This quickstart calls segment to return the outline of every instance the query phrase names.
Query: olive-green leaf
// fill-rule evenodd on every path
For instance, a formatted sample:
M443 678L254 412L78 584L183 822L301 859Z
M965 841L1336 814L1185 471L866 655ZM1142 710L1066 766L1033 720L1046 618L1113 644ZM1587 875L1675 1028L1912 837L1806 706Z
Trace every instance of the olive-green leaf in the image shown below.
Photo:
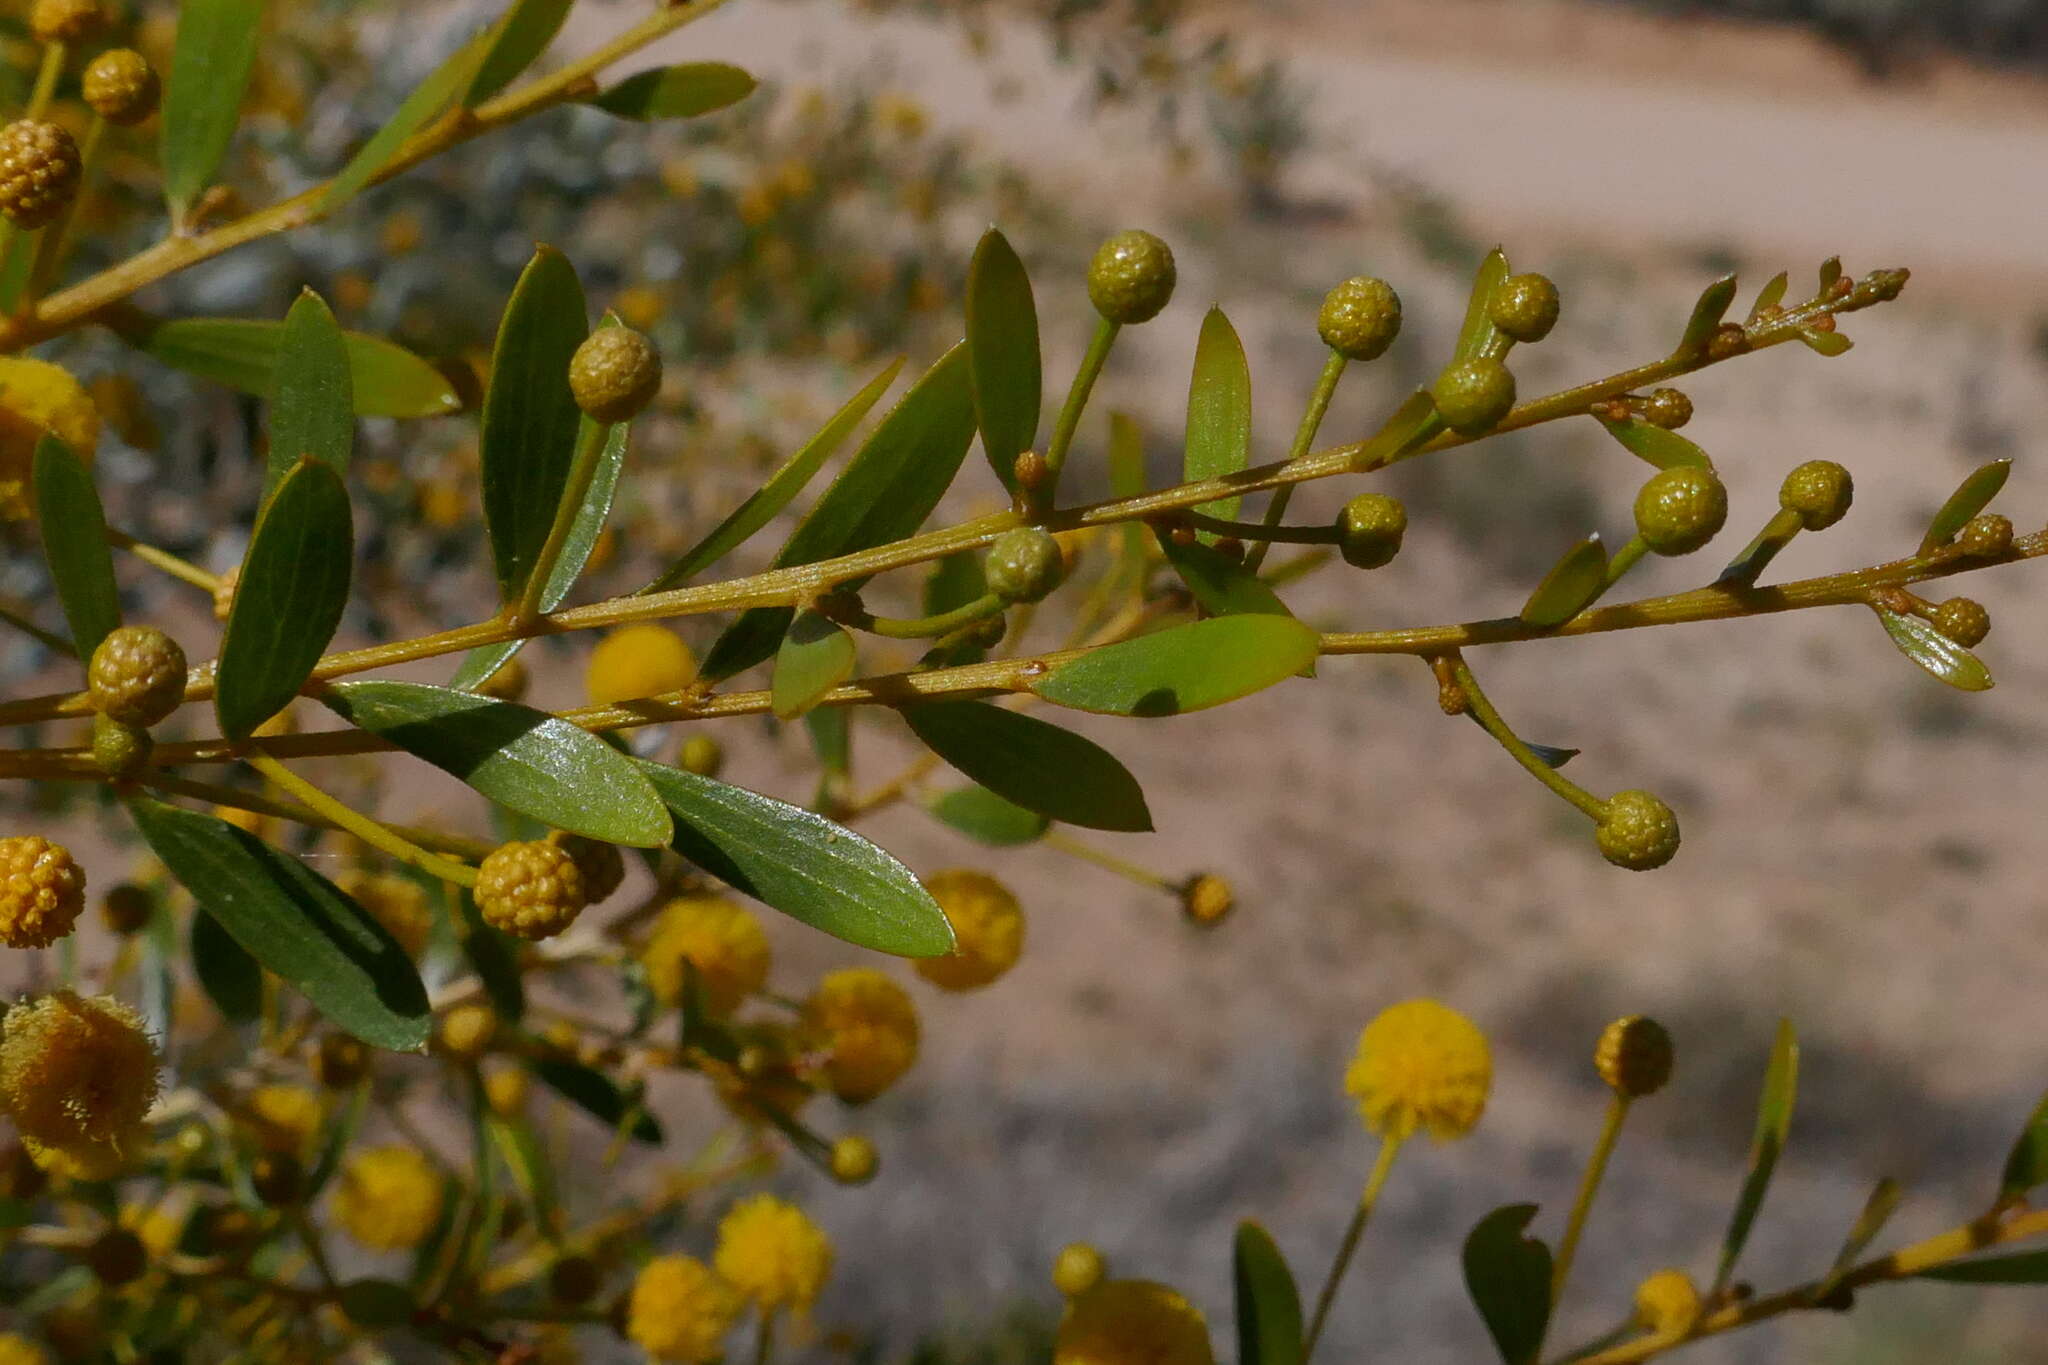
M1262 690L1300 672L1317 658L1320 637L1313 629L1289 617L1249 614L1219 617L1175 627L1089 651L1029 680L1029 689L1048 701L1077 710L1141 717L1170 716L1223 704Z
M1261 1225L1248 1219L1238 1224L1233 1244L1233 1271L1238 1346L1237 1365L1300 1365L1304 1358L1302 1308L1294 1279L1276 1243Z
M1660 470L1684 466L1713 469L1711 460L1698 445L1678 433L1632 417L1617 422L1603 417L1599 419L1604 429L1624 447Z
M1816 1300L1825 1300L1853 1268L1858 1259L1881 1231L1896 1210L1903 1196L1903 1189L1896 1180L1885 1176L1874 1188L1840 1248L1828 1275L1823 1278L1812 1297Z
M285 324L279 320L189 318L158 322L148 321L121 329L122 339L168 366L265 398L274 398ZM409 418L443 415L460 410L462 402L447 378L424 359L386 339L344 331L356 415Z
M1715 1294L1726 1288L1767 1191L1789 1131L1797 1089L1799 1049L1796 1033L1790 1019L1781 1019L1762 1088L1747 1173L1724 1239L1713 1288Z
M1547 1329L1551 1305L1552 1256L1546 1244L1524 1232L1538 1210L1534 1203L1500 1207L1478 1222L1463 1244L1462 1261L1466 1287L1506 1365L1533 1365Z
M347 492L333 466L303 458L281 482L259 516L241 570L221 648L214 706L224 736L242 740L296 697L331 640L348 600L353 553L352 520Z
M235 1022L245 1022L259 1017L262 1006L261 972L256 960L237 943L202 904L193 911L190 932L190 944L194 973L200 985L224 1017Z
M263 0L182 0L161 121L161 155L166 193L174 221L182 221L193 202L212 182L231 143L255 61L262 24Z
M1681 356L1691 356L1705 350L1733 303L1738 285L1737 276L1731 273L1720 277L1703 290L1691 313L1674 354Z
M1605 590L1608 556L1597 534L1580 541L1568 551L1537 586L1518 614L1521 620L1531 625L1547 627L1563 623L1591 604Z
M670 841L671 827L662 799L632 761L597 736L544 711L443 687L397 681L362 681L333 684L322 698L340 716L454 775L490 800L551 827L630 847L656 848Z
M1051 822L1048 817L1010 802L977 783L945 791L930 802L927 809L939 820L971 838L993 847L1011 847L1034 842L1045 834Z
M755 492L642 592L657 592L678 586L717 562L761 529L789 504L858 425L893 382L904 364L900 356L857 393Z
M2048 1249L2009 1255L1956 1262L1917 1272L1916 1278L1957 1283L1988 1285L2005 1284L2048 1285Z
M1146 491L1147 481L1143 435L1136 421L1124 412L1109 413L1109 436L1107 448L1108 473L1112 495L1120 499L1140 496ZM1134 519L1120 524L1122 540L1118 573L1126 592L1135 592L1145 574L1149 539L1145 525Z
M756 78L739 67L717 62L696 62L648 70L635 74L595 96L590 103L616 117L637 121L697 117L735 104L756 89Z
M1454 362L1468 361L1493 352L1499 346L1499 335L1491 320L1490 307L1494 294L1511 273L1510 264L1502 249L1496 246L1482 261L1476 272L1468 299L1468 306L1454 351Z
M2048 1183L2048 1095L2044 1095L2030 1116L2010 1151L2002 1172L1999 1199L2000 1204L2009 1204L2037 1187Z
M1200 542L1180 544L1168 533L1157 537L1165 557L1203 609L1215 617L1248 613L1258 614L1293 615L1272 588L1242 562Z
M863 947L904 957L942 956L955 944L949 922L912 872L891 855L850 830L810 811L679 769L642 761L640 767L667 803L676 825L674 846L679 853L735 889L821 931Z
M530 1124L521 1119L507 1120L494 1115L486 1115L486 1127L527 1203L540 1221L544 1235L552 1237L561 1208L553 1166L546 1151Z
M407 140L455 103L459 96L473 83L499 29L493 28L470 38L423 79L385 123L365 143L330 182L320 201L320 212L331 215L366 188L390 165Z
M1140 784L1115 757L1090 740L1040 719L979 701L927 702L903 708L901 714L918 738L955 769L1002 798L1065 823L1110 831L1149 832L1154 827Z
M798 613L785 635L778 652L771 682L771 710L780 720L793 720L811 710L827 692L852 676L858 659L854 638L844 628L811 610Z
M497 577L504 600L516 600L547 541L570 474L582 418L568 383L570 359L590 332L584 292L568 259L551 247L541 246L521 274L500 321L482 413L479 441L483 508Z
M107 634L120 625L121 612L104 515L91 473L63 441L47 433L37 442L32 473L38 522L49 570L79 659L86 662Z
M431 1017L426 995L412 963L385 928L323 877L246 832L219 819L133 795L126 804L146 842L176 878L238 944L266 968L303 993L329 1020L369 1045L395 1050L417 1050L427 1038Z
M1375 434L1359 445L1349 461L1349 468L1355 472L1375 470L1395 462L1412 453L1446 428L1431 392L1425 389L1411 393Z
M825 778L844 778L850 771L851 743L850 710L846 708L812 709L803 718L806 732Z
M1789 273L1781 270L1760 291L1748 314L1749 322L1755 322L1768 310L1781 304L1789 284Z
M1199 334L1188 399L1183 462L1184 479L1191 483L1238 473L1248 466L1251 429L1251 382L1243 345L1221 308L1212 308L1205 317ZM1196 510L1225 520L1237 517L1241 497L1226 497L1202 504Z
M1962 691L1983 691L1993 687L1993 679L1988 669L1973 652L1943 635L1930 623L1920 618L1879 608L1878 614L1890 638L1901 653L1939 680Z
M974 399L984 452L1003 486L1015 491L1014 464L1016 457L1034 444L1042 399L1042 379L1038 322L1032 290L1025 267L1002 233L992 226L981 238L970 265L965 303L966 325Z
M1952 541L1968 522L1982 511L2003 488L2010 474L2012 463L2011 459L2000 459L1982 465L1965 478L1932 518L1918 550L1919 555L1924 556Z
M270 495L302 456L329 464L339 474L346 474L354 438L354 409L348 348L330 308L318 294L306 288L288 311L279 342L265 492Z
M491 30L487 50L460 102L464 108L472 108L497 94L527 70L547 49L567 19L574 0L515 0L502 19Z
M1840 256L1832 256L1823 262L1818 271L1819 288L1818 293L1823 297L1827 295L1841 277L1843 272Z
M1853 348L1853 341L1848 335L1836 330L1826 330L1815 327L1802 327L1797 333L1801 342L1820 355L1831 358L1839 356Z
M792 534L774 561L775 568L807 564L900 540L914 533L937 505L957 473L974 436L975 421L965 342L954 345L894 406ZM701 669L706 680L720 681L773 656L794 613L788 608L759 608L746 612L715 641Z
M528 1065L533 1075L558 1094L597 1119L613 1131L623 1131L635 1141L658 1146L663 1140L663 1131L654 1117L628 1098L612 1080L596 1070L565 1058L544 1056L530 1059Z
M411 1292L404 1286L386 1279L362 1278L343 1284L337 1293L336 1304L350 1321L359 1326L375 1330L399 1327L409 1322L417 1309Z

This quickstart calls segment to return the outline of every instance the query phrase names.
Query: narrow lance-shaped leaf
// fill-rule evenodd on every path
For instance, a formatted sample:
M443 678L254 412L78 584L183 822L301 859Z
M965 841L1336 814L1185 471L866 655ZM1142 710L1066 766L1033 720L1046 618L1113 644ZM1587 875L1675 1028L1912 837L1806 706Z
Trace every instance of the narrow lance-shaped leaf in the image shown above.
M1304 1358L1302 1313L1298 1290L1283 1256L1272 1237L1257 1222L1240 1222L1233 1243L1233 1272L1238 1344L1237 1365L1300 1365Z
M850 773L851 746L850 709L845 708L812 709L803 718L806 732L821 770L821 778L827 781L844 778Z
M302 456L318 460L345 475L351 455L354 432L354 406L348 347L329 307L318 294L306 288L288 311L279 342L265 490L267 498Z
M1009 802L1070 824L1113 831L1146 832L1154 827L1140 784L1116 758L1090 740L1031 716L978 701L924 703L903 708L901 714L919 739L958 771Z
M62 440L46 434L37 443L32 472L38 525L52 579L80 661L88 661L103 638L121 623L121 612L102 506L90 471Z
M1137 422L1125 413L1112 411L1108 417L1109 431L1107 461L1111 494L1119 499L1140 496L1148 489L1143 436ZM1121 523L1117 583L1118 595L1128 596L1140 592L1147 573L1151 539L1145 526L1136 519Z
M616 1084L601 1073L568 1058L540 1057L528 1060L531 1073L557 1093L615 1131L623 1131L637 1142L659 1146L663 1139L662 1129L653 1116L629 1100Z
M1829 1272L1813 1296L1816 1300L1828 1298L1830 1292L1853 1267L1895 1212L1903 1196L1903 1189L1896 1180L1886 1177L1879 1181L1846 1237Z
M1031 690L1048 701L1078 710L1158 718L1216 706L1258 692L1302 671L1319 653L1318 632L1291 618L1268 615L1236 615L1195 622L1091 650L1028 681Z
M1993 679L1988 669L1974 653L1940 633L1932 624L1920 618L1880 608L1878 614L1891 640L1904 655L1937 679L1962 691L1983 691L1993 687Z
M771 710L780 720L793 720L811 710L825 694L852 676L858 659L854 639L843 627L812 610L797 614L778 651L771 687Z
M338 626L348 598L353 554L352 520L347 493L333 467L303 458L280 484L259 517L241 569L222 645L216 678L215 709L224 736L242 740L289 703L307 681Z
M262 24L262 0L182 0L161 122L161 155L166 193L175 221L182 221L193 202L212 181L228 150L254 66Z
M462 107L472 108L497 94L527 70L547 49L567 19L573 0L516 0L491 32L487 50L461 100Z
M2028 1194L2031 1190L2048 1182L2048 1095L2044 1095L2030 1116L2009 1153L2001 1175L1999 1204L2008 1205Z
M1198 340L1188 399L1183 466L1185 481L1198 482L1237 473L1248 466L1251 429L1251 381L1242 342L1220 308L1212 308L1205 317ZM1195 510L1226 520L1236 518L1242 501L1240 497L1226 497L1202 504Z
M1984 464L1975 470L1959 485L1931 520L1917 552L1923 556L1950 542L1966 524L1987 506L2006 483L2012 467L2011 459L2001 459Z
M1497 247L1488 253L1477 270L1469 296L1467 310L1454 351L1454 362L1464 362L1488 354L1497 348L1499 335L1491 320L1490 307L1494 294L1511 273L1509 261L1502 249Z
M1038 319L1026 268L1001 232L991 226L979 242L970 267L965 306L972 386L984 453L1005 488L1015 491L1014 464L1016 457L1034 444L1042 399L1042 381Z
M1655 467L1662 469L1684 466L1712 469L1712 461L1698 445L1678 433L1632 417L1617 422L1603 417L1599 419L1604 429L1624 447Z
M1559 769L1581 753L1580 749L1554 746L1537 743L1525 739L1521 741L1539 760L1552 769ZM1484 725L1469 709L1465 714L1483 729Z
M1521 1204L1498 1208L1474 1227L1464 1243L1462 1258L1466 1286L1505 1365L1533 1365L1547 1330L1551 1304L1552 1255L1544 1242L1524 1233L1537 1211L1537 1205Z
M1425 389L1414 392L1402 403L1373 436L1361 444L1350 460L1349 467L1356 472L1374 470L1395 462L1416 450L1446 428L1431 393Z
M365 681L333 684L322 699L349 723L378 735L451 774L491 800L552 827L630 847L658 847L670 840L671 828L663 801L632 761L597 736L544 711L442 687L393 681Z
M1778 1029L1762 1089L1748 1170L1725 1237L1713 1287L1715 1294L1726 1288L1767 1191L1789 1131L1797 1088L1799 1050L1796 1033L1790 1019L1782 1019Z
M695 117L727 107L748 96L758 85L754 77L739 67L717 62L698 62L648 70L630 77L595 96L590 102L596 107L619 118L637 121Z
M1789 284L1789 272L1779 271L1760 291L1749 312L1749 321L1755 322L1767 311L1780 305L1784 297Z
M1817 327L1803 327L1798 330L1799 339L1810 349L1821 355L1831 358L1842 355L1853 347L1853 339L1838 330L1828 330Z
M674 848L685 857L739 891L828 934L873 950L908 957L941 956L953 950L951 925L913 873L885 851L846 828L804 809L688 772L642 761L640 767L668 804L676 825Z
M227 1020L244 1023L260 1016L262 1005L261 971L255 959L224 929L203 904L193 911L190 932L191 957L195 976L205 993Z
M285 323L277 320L189 318L158 322L151 320L121 329L123 340L168 366L265 398L274 398ZM386 339L345 331L356 415L415 419L457 412L462 403L447 378L422 358Z
M1293 615L1272 588L1242 563L1199 541L1181 545L1169 534L1161 533L1157 539L1164 556L1204 610L1213 616L1253 613L1258 614Z
M518 599L548 537L570 473L582 417L568 383L570 360L590 331L584 294L573 267L561 253L544 245L538 249L516 284L499 325L483 408L479 442L483 507L501 594L507 602Z
M1843 271L1840 256L1831 256L1821 264L1818 274L1819 286L1818 294L1824 297L1833 289L1842 276Z
M2048 1250L2037 1250L2010 1255L1969 1260L1939 1266L1918 1272L1916 1278L1957 1283L1985 1285L2033 1285L2048 1284Z
M1712 282L1700 295L1689 318L1675 351L1676 355L1692 355L1705 350L1733 302L1738 285L1737 275L1730 273Z
M370 1045L395 1050L417 1050L426 1042L431 1016L425 992L410 958L377 921L316 872L223 820L134 795L125 803L147 843L172 874L245 951L304 995L333 1023Z
M495 28L473 36L429 73L331 181L319 204L321 212L332 215L364 189L390 164L408 140L439 115L446 111L474 81L499 29Z
M1045 834L1051 822L1048 817L1010 802L977 783L944 792L929 803L928 809L939 820L968 837L993 847L1011 847L1034 842Z
M1605 589L1608 557L1599 537L1596 533L1572 547L1549 572L1533 592L1519 613L1520 619L1531 625L1546 627L1558 625L1574 616L1595 601Z

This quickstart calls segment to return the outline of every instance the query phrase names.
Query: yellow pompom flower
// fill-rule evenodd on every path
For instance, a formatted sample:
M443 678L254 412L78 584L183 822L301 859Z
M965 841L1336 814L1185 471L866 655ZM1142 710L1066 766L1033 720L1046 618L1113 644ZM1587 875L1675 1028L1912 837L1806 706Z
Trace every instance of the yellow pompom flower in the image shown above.
M772 959L766 935L756 917L728 898L696 894L673 900L664 909L642 956L650 989L664 1005L674 1007L682 1001L685 962L693 964L701 986L702 1005L710 1016L727 1016L747 997L763 989Z
M83 461L90 464L99 434L100 418L89 394L69 372L49 362L26 357L0 357L0 519L23 519L32 513L32 470L35 447L45 433L57 435Z
M953 929L956 942L955 951L944 956L917 960L914 965L920 976L945 990L968 991L993 983L1015 965L1022 951L1025 928L1023 913L1015 895L994 877L979 871L956 869L939 872L923 880L925 887L939 905Z
M396 939L407 955L416 958L424 951L432 931L433 913L425 888L408 878L393 874L369 874L357 871L346 873L337 879L338 888L359 904Z
M119 1225L135 1235L151 1261L159 1260L177 1247L184 1230L186 1219L185 1213L158 1206L128 1205L119 1210ZM0 1365L4 1365L4 1357L0 1357Z
M10 1008L0 1029L0 1105L11 1116L29 1154L43 1169L84 1179L106 1178L135 1156L147 1139L142 1120L158 1095L160 1056L136 1012L110 997L82 997L67 989Z
M889 977L871 967L838 970L824 977L804 1008L805 1023L817 1034L828 1055L824 1070L835 1095L850 1104L872 1100L897 1080L915 1062L920 1036L919 1019L910 997Z
M49 1357L38 1345L21 1335L10 1332L0 1333L0 1365L49 1365Z
M393 1251L415 1247L431 1233L440 1212L444 1188L439 1174L421 1153L407 1147L387 1146L366 1150L351 1158L341 1173L331 1207L335 1217L354 1240L373 1251Z
M1477 1123L1484 1110L1491 1084L1491 1059L1486 1037L1468 1018L1432 999L1414 999L1386 1008L1365 1027L1345 1079L1346 1092L1355 1098L1368 1128L1385 1138L1399 1141L1424 1128L1439 1142L1463 1136Z
M641 1270L634 1283L627 1308L627 1335L655 1360L692 1365L716 1360L743 1303L737 1290L697 1259L684 1255L666 1255L650 1261Z
M1052 1365L1213 1365L1213 1354L1204 1317L1183 1295L1162 1284L1143 1280L1109 1280L1074 1298L1059 1328Z
M1699 1319L1703 1305L1700 1292L1686 1272L1675 1269L1665 1269L1652 1274L1641 1283L1635 1294L1636 1320L1644 1328L1660 1336L1681 1337L1690 1332Z
M304 1087L274 1084L257 1087L248 1095L243 1116L259 1145L268 1151L294 1154L306 1151L324 1119L325 1109L320 1097Z
M586 687L591 704L604 705L680 690L696 679L696 659L683 639L674 630L654 622L629 624L609 633L592 651L586 675Z
M766 1311L787 1307L803 1311L814 1303L833 1267L834 1251L830 1239L801 1209L772 1195L762 1194L738 1202L719 1224L714 1264L719 1275L744 1297Z

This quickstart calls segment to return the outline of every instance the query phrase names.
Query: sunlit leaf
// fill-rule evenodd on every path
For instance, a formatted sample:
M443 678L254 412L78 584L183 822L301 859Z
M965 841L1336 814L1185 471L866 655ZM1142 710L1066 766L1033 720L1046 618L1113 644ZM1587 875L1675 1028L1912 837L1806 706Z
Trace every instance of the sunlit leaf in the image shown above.
M1052 822L1048 817L1017 805L976 784L970 784L944 792L929 803L928 808L935 817L961 833L991 847L1009 847L1031 843L1043 836Z
M1233 1268L1239 1365L1300 1365L1303 1360L1303 1317L1298 1291L1284 1258L1271 1236L1257 1223L1249 1220L1239 1223L1233 1243Z
M902 708L901 714L920 740L961 773L997 795L1020 806L1067 823L1104 830L1142 832L1154 828L1140 784L1116 758L1090 740L1032 716L977 701L927 702Z
M741 68L720 62L698 62L642 71L595 96L590 103L616 117L639 121L695 117L727 107L748 96L756 87L756 79Z
M495 28L473 36L428 74L330 182L320 201L320 212L333 214L373 182L413 135L451 107L475 80L499 30Z
M1378 469L1398 460L1419 448L1445 429L1445 424L1430 392L1425 389L1414 392L1402 403L1373 436L1361 444L1350 460L1349 467L1356 472Z
M1918 550L1919 554L1924 556L1952 541L1968 522L1984 510L2004 486L2011 472L2011 459L2000 459L1983 464L1967 476L1932 518Z
M121 329L122 339L168 366L265 398L274 398L284 327L283 321L218 318L189 318L158 322L149 320ZM434 416L459 411L462 402L445 376L420 357L390 341L360 333L345 332L356 415L407 418Z
M1721 277L1706 287L1696 302L1674 354L1684 356L1694 355L1705 349L1733 303L1738 285L1737 277L1731 273Z
M1549 572L1533 592L1519 613L1519 618L1530 625L1549 627L1563 623L1591 604L1605 590L1608 556L1597 534L1588 537L1571 548Z
M32 471L37 517L51 578L70 630L71 639L81 661L87 661L104 637L121 624L121 611L104 516L91 472L60 438L45 434L37 443Z
M279 341L265 490L267 498L302 456L318 460L346 475L354 438L354 407L347 345L329 307L319 295L306 288L288 311Z
M530 1072L559 1095L595 1118L614 1132L622 1131L638 1142L658 1146L663 1140L662 1128L652 1115L629 1099L612 1080L599 1072L578 1062L563 1057L541 1056L528 1059Z
M1545 1243L1524 1233L1538 1209L1532 1203L1497 1208L1474 1227L1463 1245L1462 1261L1466 1286L1505 1365L1532 1365L1542 1345L1551 1309L1552 1256Z
M1244 349L1236 331L1219 308L1212 308L1204 319L1198 340L1188 399L1183 464L1184 480L1195 483L1243 471L1249 461L1251 426L1251 382ZM1194 510L1225 520L1237 517L1242 498L1232 496L1202 504Z
M348 496L333 466L303 458L283 479L259 516L240 573L222 643L216 679L215 710L223 735L242 740L296 697L334 635L348 600L353 554L353 528Z
M1983 691L1993 687L1993 679L1988 669L1973 652L1943 635L1930 623L1916 616L1880 609L1878 614L1891 640L1904 655L1937 679L1962 691Z
M1316 659L1320 643L1318 633L1293 618L1259 614L1211 618L1096 648L1029 680L1031 690L1050 702L1078 710L1142 717L1170 716L1223 704L1262 690L1296 674Z
M1003 235L991 226L979 242L970 267L965 304L967 339L975 404L984 451L1000 481L1014 492L1014 460L1033 445L1043 396L1038 324L1034 299L1025 267Z
M1603 428L1627 449L1655 467L1662 469L1686 466L1712 470L1712 461L1698 445L1678 433L1631 416L1618 422L1602 417L1600 421Z
M1714 1282L1715 1293L1726 1287L1765 1197L1789 1131L1797 1091L1799 1048L1796 1034L1790 1019L1781 1019L1764 1080L1746 1177L1725 1235Z
M1850 337L1836 330L1825 330L1814 327L1799 328L1798 335L1800 340L1811 349L1817 353L1830 358L1842 355L1852 348L1853 342Z
M811 610L797 614L779 647L771 685L771 709L779 719L792 720L811 710L825 694L852 676L857 663L857 649L852 636L844 628Z
M1488 253L1477 270L1468 298L1468 306L1454 351L1454 362L1468 361L1493 352L1499 346L1499 335L1490 318L1490 302L1501 285L1511 274L1511 266L1502 249L1497 247Z
M567 382L570 359L590 332L584 294L573 267L559 251L541 245L521 275L505 308L498 332L483 407L479 444L483 507L500 591L506 601L516 600L538 560L566 488L583 419Z
M161 119L161 153L165 190L175 222L183 220L194 201L212 182L231 143L255 61L262 27L263 0L182 0Z

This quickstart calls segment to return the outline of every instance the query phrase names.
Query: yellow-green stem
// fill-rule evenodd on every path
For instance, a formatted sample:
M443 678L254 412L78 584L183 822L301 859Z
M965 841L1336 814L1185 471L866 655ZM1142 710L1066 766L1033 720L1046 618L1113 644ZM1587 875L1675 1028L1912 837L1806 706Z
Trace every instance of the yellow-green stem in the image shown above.
M1053 505L1060 475L1094 385L1104 366L1120 330L1120 325L1099 316L1086 351L1067 393L1044 454L1046 469L1042 484L1028 494L1031 507L1041 514Z
M1142 886L1172 894L1178 892L1179 884L1165 876L1089 844L1079 841L1056 830L1051 830L1041 836L1038 842L1043 846L1094 865Z
M209 593L217 592L221 584L220 577L153 545L139 540L129 533L109 527L105 535L109 544L130 553L145 563L168 575Z
M1401 1137L1383 1137L1375 1162L1333 1262L1319 1293L1303 1344L1302 1359L1305 1365L1321 1336L1336 1295L1398 1153L1405 1140Z
M245 755L247 762L310 809L334 823L339 828L390 855L446 881L467 887L476 885L476 869L449 860L416 845L388 827L337 800L298 775L269 754L257 749Z
M1604 581L1603 592L1617 582L1649 553L1649 546L1642 536L1636 535L1626 542L1613 554L1608 563Z
M1451 661L1452 675L1473 716L1512 757L1548 788L1597 822L1606 818L1607 803L1573 783L1535 754L1504 721L1479 687L1470 669L1461 656L1453 655Z
M864 614L848 623L858 629L881 637L899 639L923 639L940 637L1002 612L1005 600L993 593L988 593L949 611L919 618L892 618Z
M1290 447L1288 458L1295 461L1309 452L1347 363L1346 356L1333 351L1326 360ZM1274 491L1263 520L1266 528L1280 527L1292 495L1293 486L1288 484ZM1253 543L1245 561L1245 567L1256 574L1276 537L1268 535Z
M34 120L43 118L53 97L68 57L67 45L61 42L52 42L45 45L35 82L27 104L21 116L25 120Z
M563 553L580 513L612 430L609 425L592 422L583 428L568 477L547 538L531 569L513 615L514 622L522 624L531 623L540 613L541 601L553 572Z
M1560 1300L1571 1270L1584 1227L1630 1107L1630 1098L1616 1092L1610 1098L1601 1132L1589 1160L1554 1261L1551 1297L1553 1308Z

